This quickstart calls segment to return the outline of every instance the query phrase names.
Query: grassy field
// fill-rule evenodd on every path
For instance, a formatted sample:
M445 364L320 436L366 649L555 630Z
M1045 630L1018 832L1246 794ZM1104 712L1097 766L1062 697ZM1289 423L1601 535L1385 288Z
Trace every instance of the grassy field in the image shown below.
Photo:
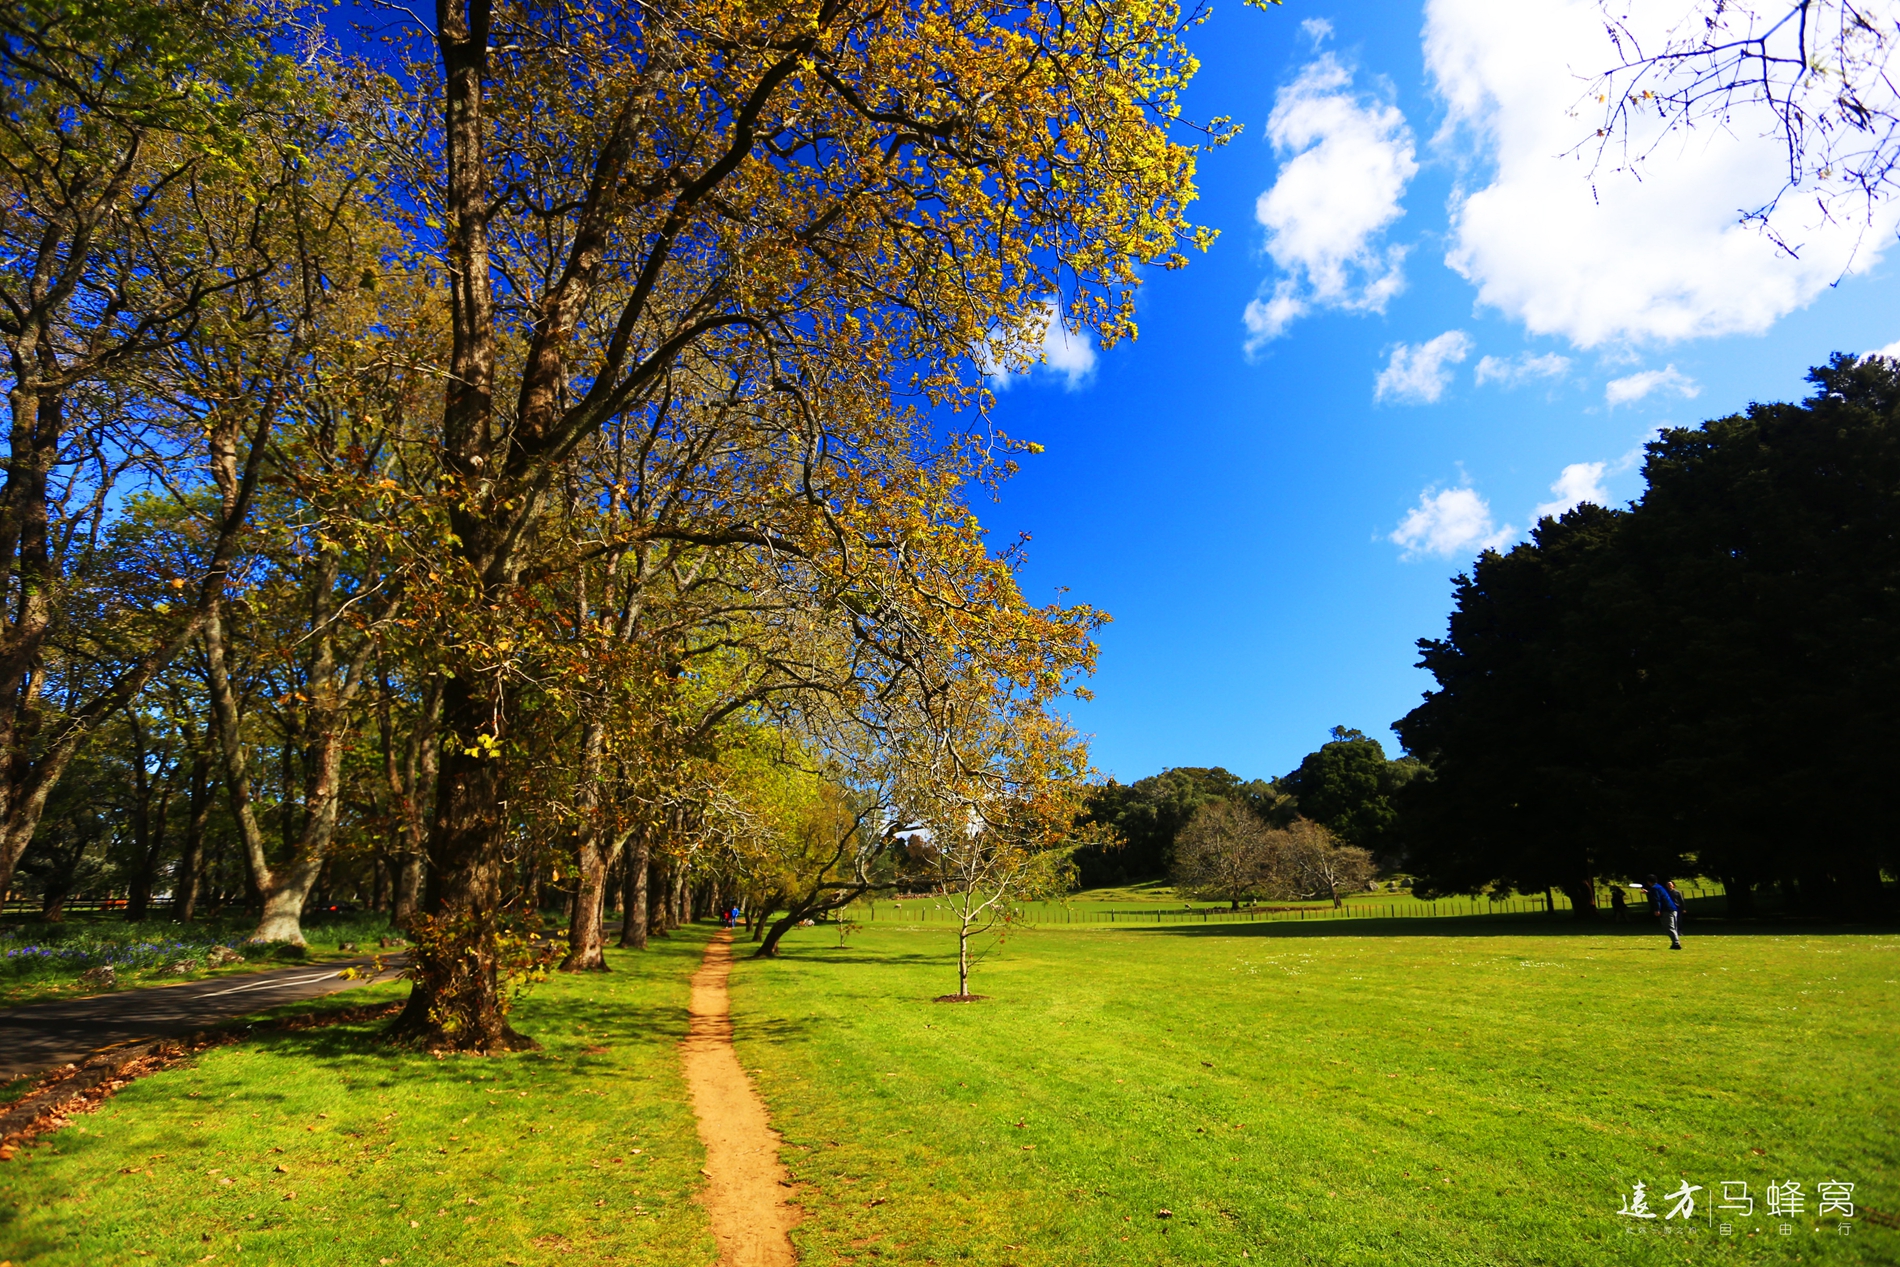
M390 1051L363 1025L268 1035L202 1053L191 1064L131 1084L100 1109L0 1167L0 1258L21 1267L215 1263L303 1267L640 1264L645 1267L711 1263L714 1248L695 1194L703 1155L681 1080L676 1046L686 1029L687 980L707 937L699 930L660 940L645 957L609 951L615 973L555 979L535 988L517 1008L517 1024L544 1043L544 1051L491 1059L438 1059ZM320 1006L400 997L402 986L375 986Z
M1315 1263L1329 1264L1900 1263L1900 1233L1866 1217L1900 1213L1900 935L1692 935L1679 955L1645 926L1577 931L1535 916L1394 926L1376 923L1225 925L1174 930L1046 929L1021 933L984 961L972 987L992 999L969 1006L930 1002L955 987L953 938L934 928L869 925L839 950L835 929L801 930L777 963L742 963L733 977L737 1040L784 1133L808 1218L796 1235L805 1264L881 1261L996 1264ZM1620 1219L1618 1206L1641 1179L1657 1212L1682 1181L1702 1185L1695 1222ZM1747 1181L1757 1211L1722 1238L1705 1201L1730 1180ZM1853 1181L1857 1216L1847 1237L1817 1213L1817 1181ZM1807 1208L1785 1236L1765 1212L1767 1184L1800 1180Z
M835 928L798 930L778 962L740 962L732 981L739 1053L771 1105L807 1216L796 1236L804 1264L1361 1264L1851 1264L1900 1262L1900 1150L1892 1125L1900 1115L1900 934L1692 931L1679 955L1645 926L1585 929L1535 916L1412 922L1024 930L980 962L973 1006L931 1002L954 987L954 939L937 927L868 926L839 948ZM392 1053L365 1025L257 1035L140 1082L0 1169L0 1259L21 1267L210 1263L329 1267L709 1265L715 1253L696 1194L702 1155L678 1068L688 980L708 930L657 941L645 957L611 952L618 972L539 985L516 1014L545 1050L483 1061ZM1619 1219L1617 1209L1640 1178L1657 1213L1681 1181L1702 1185L1695 1223ZM1722 1181L1748 1181L1758 1212L1723 1238L1705 1214ZM1807 1209L1784 1236L1765 1212L1767 1184L1800 1180ZM1816 1216L1820 1180L1855 1183L1852 1233ZM311 1007L399 996L385 985Z

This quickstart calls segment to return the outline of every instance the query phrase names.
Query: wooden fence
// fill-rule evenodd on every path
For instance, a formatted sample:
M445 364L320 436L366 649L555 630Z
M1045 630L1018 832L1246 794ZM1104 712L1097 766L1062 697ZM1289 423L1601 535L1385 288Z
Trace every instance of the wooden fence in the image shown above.
M1155 927L1168 925L1352 919L1407 919L1569 913L1573 905L1562 893L1553 893L1550 897L1515 895L1504 898L1446 898L1435 900L1347 900L1343 906L1251 906L1234 910L1225 905L1144 909L1097 909L1088 904L1034 904L1016 908L1011 914L1017 922L1032 925L1114 924ZM845 913L858 923L956 923L957 915L942 899L916 898L899 902L859 903ZM1705 909L1722 895L1719 889L1691 885L1683 888L1685 898ZM1647 898L1631 896L1631 911L1647 912ZM1599 894L1599 911L1607 917L1610 907L1607 888Z

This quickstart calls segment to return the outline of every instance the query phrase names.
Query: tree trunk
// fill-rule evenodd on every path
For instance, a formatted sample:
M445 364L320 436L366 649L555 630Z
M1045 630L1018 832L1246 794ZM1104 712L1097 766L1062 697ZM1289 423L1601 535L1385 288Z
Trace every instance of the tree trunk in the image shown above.
M663 855L657 859L650 859L649 865L651 873L648 888L648 931L650 936L665 937L670 936L669 909L667 899L671 884L671 860Z
M968 979L970 966L969 951L970 924L966 921L959 925L959 953L958 962L959 980L958 995L965 997L969 996Z
M158 857L153 839L152 806L153 790L148 766L149 756L143 722L136 709L128 708L126 714L132 741L132 798L129 815L133 838L133 868L129 880L125 919L129 922L141 922L147 915Z
M407 929L416 913L422 888L424 865L424 856L419 850L409 849L402 856L395 881L391 924L400 929Z
M204 873L204 830L212 804L209 788L210 757L201 744L194 750L188 795L188 816L185 841L178 881L175 887L174 915L179 922L193 922Z
M1595 876L1583 876L1572 882L1561 886L1572 904L1573 919L1586 921L1595 920L1599 913L1596 898Z
M649 905L648 888L649 854L650 847L645 831L637 831L627 842L624 874L623 917L620 947L644 950L647 946Z
M528 863L527 871L521 891L521 906L523 914L537 921L542 907L543 897L540 860L536 858Z
M563 971L608 971L602 944L601 915L606 882L607 852L602 836L599 811L605 732L604 724L591 720L585 727L581 743L581 765L576 811L579 821L577 845L577 873L569 923L569 951L560 966Z
M226 665L220 604L213 604L205 619L204 632L215 727L224 760L226 782L251 877L261 901L259 923L250 940L259 943L281 941L304 945L300 919L305 901L320 875L338 818L347 709L361 683L371 644L368 639L339 686L333 641L327 633L317 639L317 654L309 675L312 724L306 728L312 743L309 783L303 801L304 821L285 863L273 868L268 862L262 829L255 816L235 692ZM314 579L321 627L327 627L327 609L336 581L334 556L326 551L319 558L329 560L327 577L321 570Z
M393 693L386 676L382 676L378 716L383 741L385 776L398 811L402 848L397 857L391 923L405 930L417 912L428 832L422 805L432 790L437 768L437 733L443 697L443 678L431 674L420 712L403 745L403 760L399 770L396 760L395 729L390 702Z
M1736 875L1725 875L1720 877L1723 884L1726 901L1726 914L1731 918L1752 918L1756 912L1754 888L1752 883Z
M501 756L488 754L475 740L508 713L472 689L472 677L459 673L445 683L443 717L444 743L429 847L427 888L422 912L415 920L411 995L391 1032L396 1038L436 1050L483 1051L513 1050L533 1045L506 1022L507 1000L499 973L498 949L504 857L498 845L506 833Z
M784 935L810 914L814 908L809 905L795 905L790 907L785 915L773 923L759 947L753 954L753 958L778 958L778 946ZM761 927L765 924L762 918Z

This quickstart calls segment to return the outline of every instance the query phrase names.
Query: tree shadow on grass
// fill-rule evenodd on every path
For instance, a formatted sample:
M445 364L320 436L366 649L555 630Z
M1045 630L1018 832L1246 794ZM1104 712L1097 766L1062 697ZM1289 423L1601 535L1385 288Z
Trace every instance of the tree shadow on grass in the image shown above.
M1616 938L1667 946L1666 934L1651 921L1619 924L1607 919L1578 920L1565 913L1554 916L1541 914L1382 919L1374 917L1148 927L1130 926L1127 931L1147 936L1301 939L1305 938L1486 937ZM1681 930L1685 945L1700 937L1755 936L1815 936L1862 935L1896 932L1896 926L1771 919L1739 920L1700 918L1687 922Z
M768 970L774 962L803 962L826 964L920 964L942 962L946 956L954 962L954 951L931 953L907 951L884 954L873 954L801 947L792 947L777 960L765 959L743 961L756 963Z
M607 1074L627 1060L648 1061L652 1049L674 1045L686 1035L689 1021L685 1007L571 997L516 1011L515 1021L525 1034L543 1044L540 1049L487 1056L456 1054L443 1057L392 1042L387 1034L394 1017L348 1021L294 1029L277 1028L269 1019L223 1028L251 1054L277 1057L333 1075L385 1087L432 1084L447 1078L462 1079L476 1069L502 1086L565 1080L596 1067ZM297 1009L301 1013L321 1013L322 1009Z
M823 1024L819 1018L792 1018L777 1017L760 1019L734 1018L734 1041L760 1042L776 1045L784 1045L807 1042L821 1031Z

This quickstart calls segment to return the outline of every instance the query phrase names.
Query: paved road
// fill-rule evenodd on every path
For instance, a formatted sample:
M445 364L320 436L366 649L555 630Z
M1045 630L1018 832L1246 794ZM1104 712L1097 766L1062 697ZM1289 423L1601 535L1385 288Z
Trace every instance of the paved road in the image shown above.
M373 962L366 958L212 978L194 982L121 991L75 1000L56 1000L0 1012L0 1078L11 1078L75 1061L101 1048L132 1041L191 1033L220 1021L291 1002L325 995L367 982L340 978L340 970ZM392 968L377 980L389 980L397 970Z

